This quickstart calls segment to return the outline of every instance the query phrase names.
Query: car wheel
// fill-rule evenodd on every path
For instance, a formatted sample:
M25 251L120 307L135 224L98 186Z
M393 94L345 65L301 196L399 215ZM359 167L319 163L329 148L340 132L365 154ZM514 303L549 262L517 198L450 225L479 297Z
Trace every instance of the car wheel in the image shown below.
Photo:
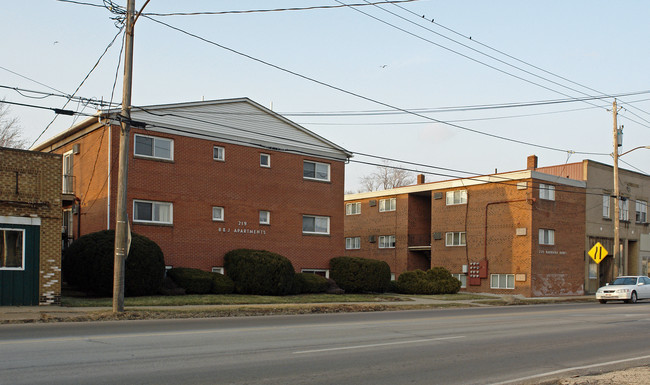
M636 303L638 298L637 297L637 293L634 291L633 291L630 298L629 303Z
M599 302L602 304L606 304L607 301L603 299L599 299Z

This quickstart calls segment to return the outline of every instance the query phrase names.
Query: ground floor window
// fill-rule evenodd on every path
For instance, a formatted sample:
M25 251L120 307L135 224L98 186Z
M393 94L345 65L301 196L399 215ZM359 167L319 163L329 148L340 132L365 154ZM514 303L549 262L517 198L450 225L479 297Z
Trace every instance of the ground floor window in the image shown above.
M515 278L514 274L492 274L490 281L490 288L495 289L515 289Z
M467 286L467 275L465 274L452 274L453 277L457 279L461 282L461 288L466 288Z
M0 229L0 269L7 270L24 270L25 266L25 231L21 229Z
M142 222L166 224L173 224L173 207L172 203L166 202L145 201L135 200L133 202L134 219L133 217L134 222Z
M597 271L598 270L598 266L595 262L591 261L589 263L589 279L597 279L598 276Z
M211 271L214 273L218 273L223 275L224 273L224 268L222 267L212 267Z
M301 269L301 273L315 274L327 278L329 278L329 270L325 269Z

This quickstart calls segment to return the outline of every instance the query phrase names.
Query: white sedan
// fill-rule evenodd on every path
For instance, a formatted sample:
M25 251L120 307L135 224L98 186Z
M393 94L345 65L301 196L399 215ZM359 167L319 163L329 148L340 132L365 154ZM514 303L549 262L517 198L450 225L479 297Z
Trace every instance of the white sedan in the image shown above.
M650 299L650 278L643 276L620 276L612 283L597 289L596 296L600 303L605 303L609 300L622 300L627 303L635 303L641 299Z

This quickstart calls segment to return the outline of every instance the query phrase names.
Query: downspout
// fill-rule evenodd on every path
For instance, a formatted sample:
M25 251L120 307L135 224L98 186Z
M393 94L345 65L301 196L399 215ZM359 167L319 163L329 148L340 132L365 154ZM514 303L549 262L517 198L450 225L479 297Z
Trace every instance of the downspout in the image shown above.
M77 205L77 238L78 240L81 236L81 200L80 198L75 196L75 198L74 199Z

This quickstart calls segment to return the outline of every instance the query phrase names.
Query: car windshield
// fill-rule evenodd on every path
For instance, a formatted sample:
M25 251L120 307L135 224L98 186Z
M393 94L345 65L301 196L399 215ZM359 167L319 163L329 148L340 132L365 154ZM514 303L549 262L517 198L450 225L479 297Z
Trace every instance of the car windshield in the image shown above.
M614 285L636 285L637 281L637 278L635 277L619 277L611 284Z

